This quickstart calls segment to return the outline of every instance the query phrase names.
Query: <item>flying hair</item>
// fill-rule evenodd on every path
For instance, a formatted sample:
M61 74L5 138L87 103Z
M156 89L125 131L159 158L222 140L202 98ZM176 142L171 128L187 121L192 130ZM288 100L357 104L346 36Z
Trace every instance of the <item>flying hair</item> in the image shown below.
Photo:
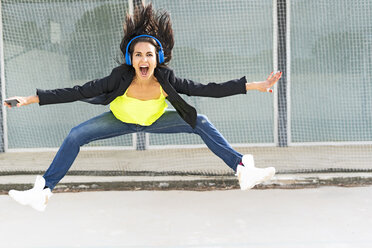
M174 44L174 39L172 25L169 14L166 10L161 10L155 11L151 3L147 5L138 5L134 8L133 15L127 14L125 21L123 25L124 36L121 42L120 47L123 57L125 57L126 49L129 42L135 37L141 35L149 35L154 37L158 39L163 46L164 58L164 65L168 64L172 57L172 51ZM154 39L147 37L141 37L132 41L130 45L128 51L132 55L134 47L136 43L146 41L152 44L156 47L157 55L160 48L156 41Z

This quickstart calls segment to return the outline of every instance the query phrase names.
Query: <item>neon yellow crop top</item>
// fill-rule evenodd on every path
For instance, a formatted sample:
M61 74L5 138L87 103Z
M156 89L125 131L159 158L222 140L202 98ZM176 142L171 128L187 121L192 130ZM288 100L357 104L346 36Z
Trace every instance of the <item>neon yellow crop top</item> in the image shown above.
M144 126L149 126L162 116L168 106L165 100L165 97L162 92L162 88L160 87L161 96L157 99L147 100L141 100L127 96L128 88L123 95L116 98L110 103L110 109L116 118L126 123L138 124Z

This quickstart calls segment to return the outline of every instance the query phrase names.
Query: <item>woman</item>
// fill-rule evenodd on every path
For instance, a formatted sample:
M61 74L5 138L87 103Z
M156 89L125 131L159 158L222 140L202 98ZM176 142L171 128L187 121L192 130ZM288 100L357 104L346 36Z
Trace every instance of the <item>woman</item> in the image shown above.
M64 103L80 100L96 104L110 104L110 111L93 118L73 128L63 143L50 166L43 176L38 176L33 189L25 191L10 190L9 195L19 203L30 206L40 211L44 210L55 186L66 174L79 152L81 146L95 140L104 139L140 131L151 133L194 133L199 135L210 149L218 156L232 169L236 172L242 190L249 189L262 182L271 179L275 173L275 169L271 167L263 169L255 168L252 155L242 155L234 150L223 137L208 120L205 116L197 114L195 109L187 103L180 97L179 93L191 96L223 97L239 94L244 94L249 90L258 90L264 92L271 92L271 87L281 78L281 73L270 74L266 81L247 83L245 77L219 84L211 83L204 85L189 80L176 77L171 69L165 65L171 60L171 54L174 43L173 34L170 18L168 12L155 12L151 4L135 9L133 16L127 15L126 21L124 25L124 36L120 46L126 63L113 69L110 75L101 79L91 81L83 85L70 88L50 90L37 90L37 95L26 97L12 97L18 100L18 107L34 103L44 104ZM171 103L176 110L167 110L166 99ZM7 106L12 107L5 102Z

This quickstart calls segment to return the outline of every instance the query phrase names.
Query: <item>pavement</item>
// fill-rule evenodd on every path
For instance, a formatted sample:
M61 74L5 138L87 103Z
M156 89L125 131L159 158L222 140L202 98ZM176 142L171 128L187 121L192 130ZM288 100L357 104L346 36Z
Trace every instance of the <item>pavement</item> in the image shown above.
M210 190L226 190L239 188L238 182L236 176L72 176L68 175L60 181L53 192L72 192L91 191L114 190L193 190L197 191ZM310 188L325 186L334 186L351 187L372 185L372 173L318 173L314 174L279 174L275 176L273 180L267 182L256 186L255 189L287 189ZM34 175L13 175L11 176L0 176L0 194L6 194L10 189L25 190L33 186L36 176Z
M55 188L54 192L99 191L104 190L194 190L198 191L211 190L239 189L237 179L231 169L205 148L185 150L185 149L137 151L129 150L107 151L82 151L68 173ZM257 189L266 189L277 188L281 189L310 188L325 186L343 186L347 187L372 185L371 146L359 148L354 147L326 148L312 147L279 149L275 148L238 148L243 153L254 152L257 167L275 166L278 172L272 181L256 186ZM33 184L37 175L42 175L48 167L54 156L56 151L46 152L10 152L0 154L0 194L5 194L11 189L25 190L30 188ZM355 153L360 159L356 160ZM329 150L333 151L329 157ZM332 157L332 161L326 158Z
M372 243L371 229L372 225L372 187L354 187L350 188L332 187L321 187L293 190L276 189L243 191L239 190L195 191L118 191L63 193L53 194L44 213L39 212L29 207L18 204L6 195L0 195L0 229L1 247L12 248L125 248L278 248L370 248Z
M274 248L363 248L371 247L372 206L371 202L372 184L371 147L307 148L250 148L241 152L254 154L257 167L275 166L278 172L273 180L256 186L253 190L241 191L234 173L215 156L205 149L132 151L82 151L68 173L56 187L45 212L41 213L15 202L5 194L11 189L26 190L32 186L37 175L42 175L55 155L55 151L45 152L0 153L0 206L0 237L2 246L13 248L51 248L74 247L104 248L108 247L161 248L208 248L256 247Z

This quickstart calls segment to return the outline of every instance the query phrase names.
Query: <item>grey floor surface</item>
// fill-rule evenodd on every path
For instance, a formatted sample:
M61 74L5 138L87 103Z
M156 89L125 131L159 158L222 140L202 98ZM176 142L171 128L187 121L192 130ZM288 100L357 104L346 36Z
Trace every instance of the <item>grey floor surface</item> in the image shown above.
M287 248L350 247L357 248L372 247L372 187L345 188L341 187L322 187L311 189L285 190L280 189L243 191L237 190L215 191L115 191L54 194L45 212L41 213L27 207L16 204L6 195L0 195L0 247L46 247L50 248L75 247L89 248L146 247L188 247L264 247Z

